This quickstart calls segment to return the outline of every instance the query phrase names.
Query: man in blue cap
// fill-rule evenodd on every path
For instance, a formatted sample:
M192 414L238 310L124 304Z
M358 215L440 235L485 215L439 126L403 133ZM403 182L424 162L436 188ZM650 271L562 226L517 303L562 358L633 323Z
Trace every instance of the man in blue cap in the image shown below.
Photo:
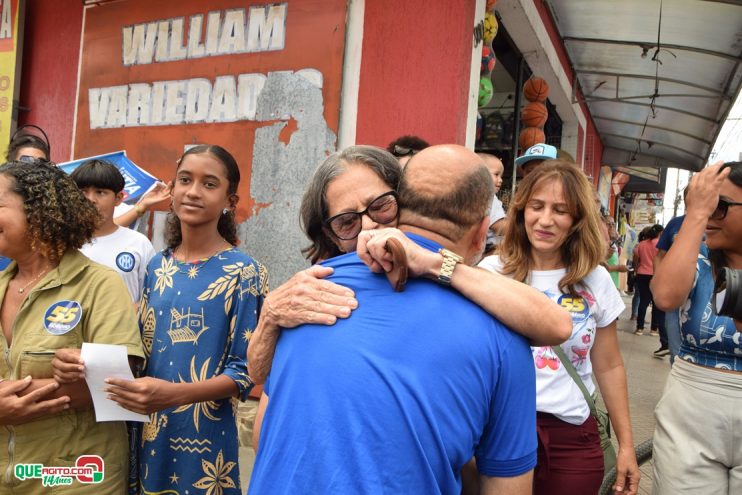
M526 150L524 154L516 159L515 162L522 172L523 176L526 176L540 164L545 161L557 158L557 149L553 146L542 143L537 143Z

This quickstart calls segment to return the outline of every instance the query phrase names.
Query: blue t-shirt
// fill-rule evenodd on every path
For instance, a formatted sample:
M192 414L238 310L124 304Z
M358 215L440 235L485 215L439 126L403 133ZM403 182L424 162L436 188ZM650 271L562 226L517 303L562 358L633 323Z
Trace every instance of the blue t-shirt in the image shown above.
M661 234L656 247L659 250L669 251L684 220L685 214L671 219Z
M475 454L480 472L488 476L511 477L530 471L536 464L535 378L529 344L457 292L426 280L410 280L403 293L395 293L383 274L374 274L352 253L325 262L336 270L329 280L353 289L360 304L349 319L339 320L334 326L308 325L281 333L266 390L270 400L262 425L260 444L251 479L249 494L391 493L460 494L460 469ZM410 238L427 249L436 250L441 246L412 234Z
M8 267L12 260L9 258L5 258L7 257L0 256L0 271L3 271Z
M678 357L697 364L705 366L730 370L742 371L742 344L741 333L737 332L732 318L716 315L713 306L714 283L710 260L703 254L698 255L696 279L686 303L681 308L681 333L682 341Z

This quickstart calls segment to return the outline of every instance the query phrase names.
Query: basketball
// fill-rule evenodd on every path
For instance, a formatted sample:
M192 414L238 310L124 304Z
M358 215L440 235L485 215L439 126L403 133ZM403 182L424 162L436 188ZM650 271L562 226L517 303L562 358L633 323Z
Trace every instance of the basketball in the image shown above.
M520 134L519 141L520 148L524 150L538 143L545 143L545 135L542 129L535 127L527 127L522 129Z
M483 40L486 45L490 44L497 34L499 25L494 14L490 12L486 12L484 19L484 29Z
M494 90L490 77L486 75L481 77L479 85L478 104L479 107L484 107L491 101L493 96Z
M480 74L482 75L490 73L494 69L496 62L494 54L492 50L488 45L484 45L482 49L482 53L480 69Z
M546 107L543 103L537 102L531 102L524 106L521 112L521 119L525 127L535 127L542 128L546 122L548 117L548 112Z
M531 102L543 102L547 99L549 91L548 83L542 78L538 77L531 77L524 83L523 90L524 97Z

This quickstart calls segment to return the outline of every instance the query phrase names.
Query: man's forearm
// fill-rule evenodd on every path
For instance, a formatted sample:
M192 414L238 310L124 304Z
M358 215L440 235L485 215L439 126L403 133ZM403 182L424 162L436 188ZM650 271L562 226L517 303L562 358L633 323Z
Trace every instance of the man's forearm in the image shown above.
M521 475L507 478L503 477L489 477L482 475L480 478L480 495L531 495L533 488L533 470Z

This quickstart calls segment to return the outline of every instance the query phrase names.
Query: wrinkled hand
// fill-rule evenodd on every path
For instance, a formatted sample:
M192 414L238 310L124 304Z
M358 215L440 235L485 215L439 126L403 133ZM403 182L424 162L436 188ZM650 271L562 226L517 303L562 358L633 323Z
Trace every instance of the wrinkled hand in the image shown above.
M80 349L59 349L55 351L55 356L52 360L53 372L54 379L59 383L72 383L79 380L84 379L84 363L80 357Z
M718 161L694 175L689 184L686 199L686 215L695 215L704 220L708 219L714 211L718 203L719 197L719 189L731 171L729 168L719 171L724 161Z
M617 455L616 468L617 475L615 484L612 487L615 493L630 495L636 495L637 493L641 476L634 451L632 446L626 449L619 448Z
M159 181L152 190L143 195L139 202L144 207L148 209L160 202L171 198L172 184L166 184Z
M333 325L338 318L347 318L358 305L352 290L322 279L333 273L333 268L316 265L296 274L284 284L269 293L265 300L261 314L261 318L267 318L273 323L283 328L293 328L299 325L307 323Z
M109 378L104 381L110 386L104 390L109 394L108 398L131 411L142 414L149 414L177 405L174 391L175 385L169 381L148 377L144 377L133 380L127 380L115 378Z
M59 388L59 384L54 382L48 384L22 397L16 395L26 389L33 381L28 377L22 380L7 380L0 382L0 425L15 425L22 424L41 416L55 414L69 408L70 397L66 396L50 399L44 399Z
M442 256L418 245L405 235L402 231L392 228L383 229L362 231L358 236L357 253L360 259L375 273L389 272L392 268L392 255L385 248L386 241L391 238L397 239L404 249L407 258L409 275L416 277L428 275L442 267Z

